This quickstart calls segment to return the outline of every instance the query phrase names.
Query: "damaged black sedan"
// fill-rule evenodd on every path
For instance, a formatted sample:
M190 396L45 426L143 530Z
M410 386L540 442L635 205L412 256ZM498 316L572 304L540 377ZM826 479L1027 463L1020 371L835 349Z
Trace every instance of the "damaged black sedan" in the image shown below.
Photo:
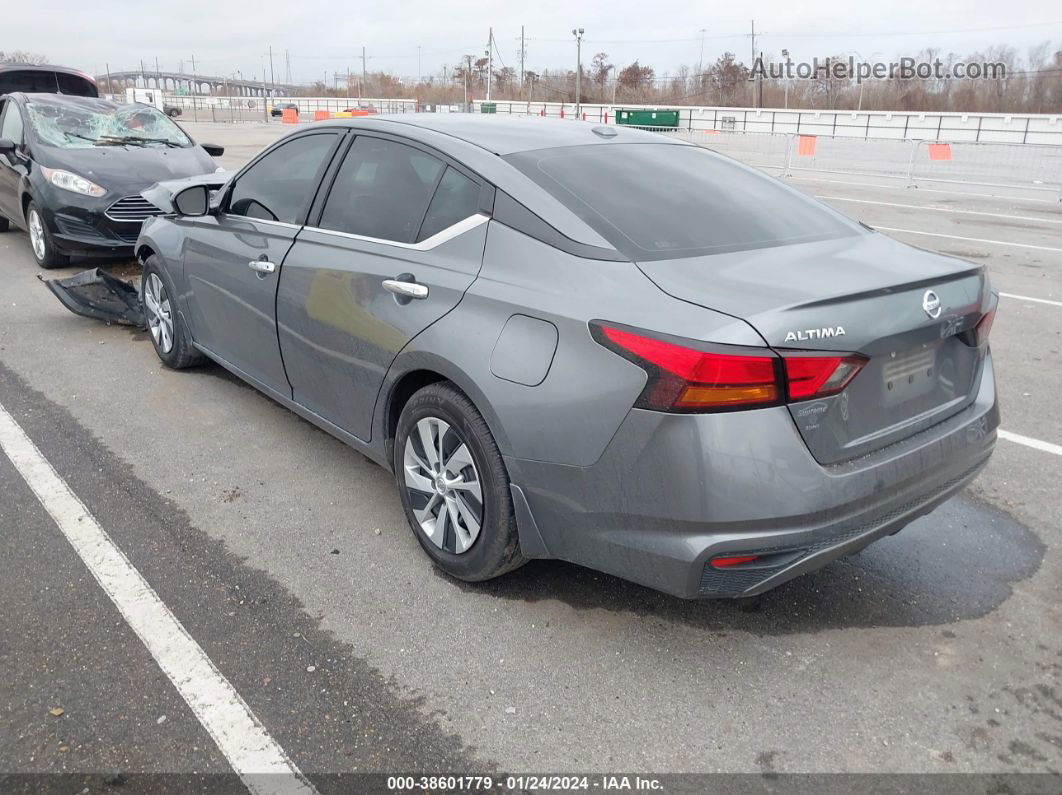
M101 255L111 257L130 257L144 220L162 212L141 196L141 192L158 182L220 171L212 157L223 154L223 147L196 144L180 127L155 108L140 104L117 104L101 99L49 94L14 94L0 97L0 232L12 225L27 230L35 260L43 269L66 265L71 255Z

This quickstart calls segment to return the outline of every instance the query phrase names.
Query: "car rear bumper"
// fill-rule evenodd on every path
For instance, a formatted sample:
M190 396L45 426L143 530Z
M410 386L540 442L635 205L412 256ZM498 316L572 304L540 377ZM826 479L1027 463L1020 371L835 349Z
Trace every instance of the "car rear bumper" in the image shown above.
M987 356L976 400L966 409L931 428L861 458L829 466L820 465L809 452L785 407L724 414L674 415L632 409L599 461L590 467L573 467L512 458L506 460L517 491L521 539L533 532L541 556L570 560L686 598L752 596L857 550L925 514L963 488L985 465L994 447L999 417L991 355ZM709 562L721 555L758 554L759 562L717 570Z

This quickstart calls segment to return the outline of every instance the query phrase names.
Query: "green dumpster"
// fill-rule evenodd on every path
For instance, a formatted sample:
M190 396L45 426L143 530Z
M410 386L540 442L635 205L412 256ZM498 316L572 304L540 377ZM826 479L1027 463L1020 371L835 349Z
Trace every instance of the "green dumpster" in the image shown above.
M657 129L676 129L679 125L679 110L673 110L659 109L643 110L616 109L616 124L635 126Z
M497 104L493 102L481 102L481 113L486 114L497 114Z

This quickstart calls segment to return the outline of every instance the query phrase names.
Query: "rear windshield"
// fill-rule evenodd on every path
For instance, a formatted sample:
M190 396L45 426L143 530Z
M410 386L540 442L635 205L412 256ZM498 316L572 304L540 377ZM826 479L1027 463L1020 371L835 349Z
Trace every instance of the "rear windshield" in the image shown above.
M0 70L0 95L19 92L24 93L58 93L75 96L98 97L98 89L94 82L87 78L79 75L48 70L28 69L14 69L10 70Z
M689 257L806 242L859 234L864 230L841 216L770 177L700 147L661 143L592 145L538 150L510 154L504 158L584 220L621 253L635 261Z

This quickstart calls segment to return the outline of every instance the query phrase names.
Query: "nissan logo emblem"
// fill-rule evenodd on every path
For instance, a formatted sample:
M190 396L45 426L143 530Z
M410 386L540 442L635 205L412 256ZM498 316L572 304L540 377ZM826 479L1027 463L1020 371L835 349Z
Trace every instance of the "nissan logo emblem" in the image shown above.
M936 320L941 314L941 301L935 292L931 290L927 290L924 295L922 305L924 310L929 317Z

